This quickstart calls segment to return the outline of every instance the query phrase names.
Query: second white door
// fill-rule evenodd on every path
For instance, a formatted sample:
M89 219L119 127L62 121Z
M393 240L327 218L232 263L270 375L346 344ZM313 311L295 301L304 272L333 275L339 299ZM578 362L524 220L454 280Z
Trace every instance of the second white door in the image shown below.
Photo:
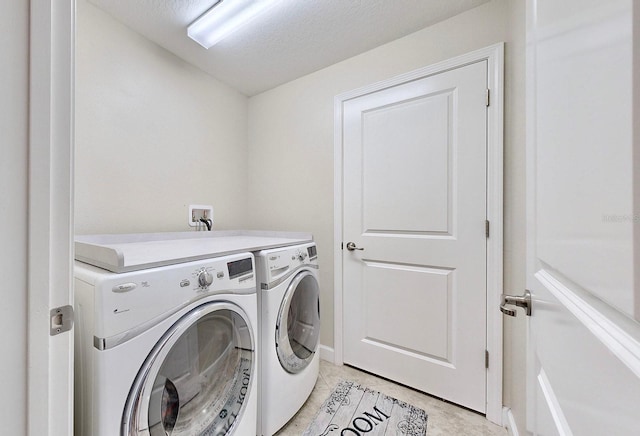
M344 362L481 412L486 411L486 241L487 61L482 61L347 100L343 106L344 194L343 217L343 326ZM347 242L353 243L357 249L347 250Z

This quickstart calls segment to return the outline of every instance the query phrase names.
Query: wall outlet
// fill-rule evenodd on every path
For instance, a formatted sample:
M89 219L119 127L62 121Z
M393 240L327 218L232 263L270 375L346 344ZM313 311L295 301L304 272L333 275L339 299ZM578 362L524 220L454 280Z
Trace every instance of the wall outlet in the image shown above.
M196 227L204 225L200 220L201 218L207 220L211 220L213 226L213 207L210 205L190 205L189 208L188 219L188 223L190 227Z

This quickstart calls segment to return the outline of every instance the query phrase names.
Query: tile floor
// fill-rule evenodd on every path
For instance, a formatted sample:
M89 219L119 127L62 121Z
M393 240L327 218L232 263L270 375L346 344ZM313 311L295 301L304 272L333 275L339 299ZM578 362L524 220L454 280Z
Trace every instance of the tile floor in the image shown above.
M424 409L428 415L427 436L491 436L495 435L507 436L506 430L486 420L483 416L405 387L347 366L337 366L325 361L320 362L320 375L313 391L304 406L276 436L300 436L314 417L320 407L340 380L353 380L369 388L376 390Z

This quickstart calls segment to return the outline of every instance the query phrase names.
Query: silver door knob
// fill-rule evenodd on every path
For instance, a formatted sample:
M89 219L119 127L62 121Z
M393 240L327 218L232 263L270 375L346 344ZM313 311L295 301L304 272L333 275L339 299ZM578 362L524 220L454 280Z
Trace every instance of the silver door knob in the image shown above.
M347 250L351 251L358 250L364 251L364 248L358 248L354 242L348 242L346 245Z
M525 289L525 293L521 296L506 295L504 294L501 295L501 303L500 308L501 312L509 316L516 317L516 312L514 309L510 309L505 306L511 305L524 308L527 316L531 316L532 309L531 306L531 296L530 291L526 290Z

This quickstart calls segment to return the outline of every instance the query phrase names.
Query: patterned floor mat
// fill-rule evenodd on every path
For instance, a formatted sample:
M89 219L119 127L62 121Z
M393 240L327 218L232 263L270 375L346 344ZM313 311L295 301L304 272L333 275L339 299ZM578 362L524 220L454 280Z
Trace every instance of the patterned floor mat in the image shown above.
M398 435L417 436L425 436L427 427L427 415L424 410L360 385L352 381L341 381L321 407L314 420L306 429L302 436L357 436L361 435L392 436Z

